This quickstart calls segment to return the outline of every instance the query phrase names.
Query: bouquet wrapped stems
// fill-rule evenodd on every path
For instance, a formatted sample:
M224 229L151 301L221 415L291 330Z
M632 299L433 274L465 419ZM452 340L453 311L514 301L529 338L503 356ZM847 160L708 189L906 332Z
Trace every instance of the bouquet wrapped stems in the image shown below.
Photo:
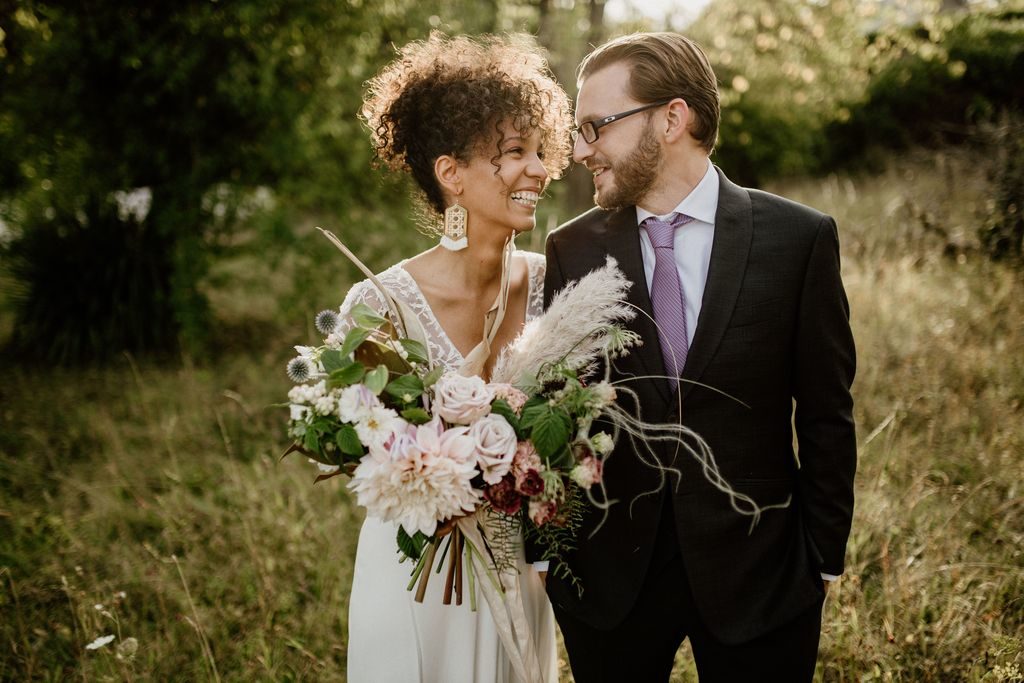
M447 558L448 564L443 592L443 604L450 605L454 594L456 606L463 604L463 583L464 577L463 554L471 551L465 542L462 533L456 525L447 536L447 544L436 566L436 572L440 573ZM415 596L416 602L423 602L432 568L434 567L438 548L444 540L444 536L438 536L428 547L415 567L409 586L410 591L417 584ZM473 591L473 580L469 569L470 590ZM475 603L475 596L471 596L471 602Z
M449 561L442 603L449 606L452 601L453 588L457 605L462 605L462 536L457 527L452 531L450 545L451 554Z

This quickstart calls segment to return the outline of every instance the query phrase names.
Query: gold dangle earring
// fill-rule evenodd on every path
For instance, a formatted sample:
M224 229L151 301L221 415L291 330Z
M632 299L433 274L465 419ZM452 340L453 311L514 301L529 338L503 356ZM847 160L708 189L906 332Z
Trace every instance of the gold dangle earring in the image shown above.
M467 248L468 244L467 231L467 219L468 213L466 209L459 205L457 198L454 204L445 209L443 234L439 244L450 251L457 251Z

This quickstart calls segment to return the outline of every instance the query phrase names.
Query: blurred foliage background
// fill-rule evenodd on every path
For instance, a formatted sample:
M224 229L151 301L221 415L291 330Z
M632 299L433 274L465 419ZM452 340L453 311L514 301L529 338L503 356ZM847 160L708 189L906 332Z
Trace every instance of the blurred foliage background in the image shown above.
M122 351L208 351L217 321L209 308L219 255L245 248L274 260L299 252L294 227L314 220L386 244L408 243L410 216L401 181L371 170L371 151L357 118L362 83L395 54L393 48L437 28L451 32L527 31L549 50L554 71L575 95L574 67L590 45L627 30L663 27L639 15L611 25L600 0L523 0L463 2L293 0L156 2L127 7L116 3L5 2L0 13L0 214L12 320L9 351L49 362L75 362L107 358ZM711 1L686 30L706 47L722 83L724 120L715 159L736 181L755 186L777 177L815 174L858 166L878 167L891 152L915 144L974 141L982 128L1018 126L1024 93L1024 46L1019 5L962 2L806 0ZM546 205L542 226L567 218L589 206L589 180L578 169ZM1020 254L1019 225L992 248L1000 254ZM1000 211L1021 200L1012 188ZM372 262L376 253L371 240L364 253ZM1013 186L1020 172L1007 168Z
M1022 680L1024 449L1024 281L1024 2L987 0L709 0L694 11L684 2L655 3L661 14L620 0L164 0L136 3L0 0L0 595L0 680L88 678L326 680L344 678L346 593L359 516L341 486L311 488L301 466L275 466L273 454L284 448L283 419L264 407L284 398L290 344L314 342L313 314L338 304L357 273L312 227L330 227L378 270L431 244L416 229L405 180L375 171L367 135L357 119L363 84L403 44L437 29L452 33L523 31L536 35L564 87L575 96L575 66L592 45L633 30L679 30L703 44L720 79L724 115L714 160L734 181L783 193L838 216L862 369L856 388L863 460L849 578L827 611L820 680ZM519 246L540 251L546 231L590 206L591 182L586 170L574 167L541 204L537 230ZM86 651L83 646L102 632L117 633L116 650ZM682 658L676 680L693 676Z

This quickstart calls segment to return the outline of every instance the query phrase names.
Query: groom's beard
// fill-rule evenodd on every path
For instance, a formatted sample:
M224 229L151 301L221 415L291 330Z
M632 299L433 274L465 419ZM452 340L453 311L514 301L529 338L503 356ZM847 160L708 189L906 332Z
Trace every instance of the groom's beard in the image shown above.
M597 206L607 210L613 210L638 204L654 185L658 176L662 160L662 151L650 121L642 133L636 149L619 162L610 165L613 173L614 185L603 192L595 190L594 201Z

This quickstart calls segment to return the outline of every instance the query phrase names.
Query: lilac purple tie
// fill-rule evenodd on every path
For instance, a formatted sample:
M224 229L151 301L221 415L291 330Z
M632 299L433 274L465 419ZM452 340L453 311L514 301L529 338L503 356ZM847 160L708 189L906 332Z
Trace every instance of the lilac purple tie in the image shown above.
M688 341L684 299L674 252L674 233L676 228L691 222L694 218L674 212L667 222L653 217L645 219L642 224L646 229L655 250L655 264L651 290L651 297L667 376L678 378L682 372L688 352ZM673 379L669 381L672 392L678 388L678 381Z

